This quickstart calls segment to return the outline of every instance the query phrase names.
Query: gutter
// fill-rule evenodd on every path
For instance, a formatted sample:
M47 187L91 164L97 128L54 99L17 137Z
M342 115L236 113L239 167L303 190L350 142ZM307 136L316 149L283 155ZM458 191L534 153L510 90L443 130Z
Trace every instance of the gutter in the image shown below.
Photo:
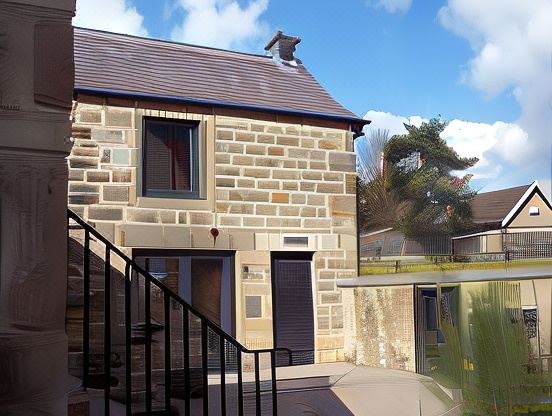
M194 98L168 95L163 95L103 88L74 86L74 97L79 94L86 94L98 96L113 97L132 99L143 99L160 102L169 103L216 106L217 107L244 110L259 111L290 116L309 117L333 121L347 122L352 125L355 139L363 135L362 128L371 122L361 118L320 112L301 110L285 109L274 107L251 104L242 104L230 102L222 100Z

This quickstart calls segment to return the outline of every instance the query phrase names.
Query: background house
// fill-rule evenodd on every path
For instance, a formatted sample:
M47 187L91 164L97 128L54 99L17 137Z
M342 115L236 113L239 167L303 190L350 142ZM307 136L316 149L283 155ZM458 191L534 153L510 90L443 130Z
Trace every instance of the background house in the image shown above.
M475 194L471 202L473 227L476 232L461 236L448 237L434 236L419 238L407 238L399 231L390 228L369 232L360 236L360 251L362 259L381 258L389 258L403 256L413 256L464 255L473 260L482 260L503 259L506 252L513 258L552 257L552 251L548 248L552 239L552 206L536 182L528 185Z
M473 199L471 205L474 225L481 232L453 238L454 253L458 255L468 255L475 259L480 254L489 259L495 255L507 255L509 259L522 258L533 258L552 257L552 206L536 181L529 185L478 194Z
M261 56L75 28L74 145L69 160L69 206L201 312L250 347L284 346L293 349L298 363L344 360L345 346L344 314L347 303L335 282L338 277L357 276L356 201L354 140L366 122L334 101L293 54L299 39L278 33L267 46L273 56ZM354 313L351 301L348 313Z

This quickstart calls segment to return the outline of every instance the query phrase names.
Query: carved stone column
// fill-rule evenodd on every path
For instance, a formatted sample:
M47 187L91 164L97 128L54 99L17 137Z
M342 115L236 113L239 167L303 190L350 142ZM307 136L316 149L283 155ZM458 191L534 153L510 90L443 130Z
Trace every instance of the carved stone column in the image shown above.
M0 0L0 414L19 415L62 415L67 413L66 395L69 387L67 372L67 339L65 333L67 262L66 209L67 205L67 168L65 158L69 152L70 116L73 80L73 47L71 21L74 11L74 0Z

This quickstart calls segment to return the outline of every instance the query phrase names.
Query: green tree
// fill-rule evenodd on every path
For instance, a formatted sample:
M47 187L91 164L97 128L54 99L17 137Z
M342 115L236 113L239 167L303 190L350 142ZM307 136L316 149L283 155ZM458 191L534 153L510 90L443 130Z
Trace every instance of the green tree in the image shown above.
M407 237L415 237L429 235L452 235L470 230L472 225L471 218L470 201L476 193L469 188L470 174L459 178L458 173L471 167L479 160L475 158L463 158L439 136L448 124L440 119L432 119L428 122L424 122L420 127L405 124L408 134L393 136L384 146L387 173L386 186L387 190L400 196L405 208L396 225Z
M379 130L372 130L362 142L357 142L358 176L357 196L359 200L359 218L361 230L366 231L395 227L400 217L401 207L403 203L396 191L387 187L388 178L383 168L384 162L383 158L385 146L389 140L389 130Z

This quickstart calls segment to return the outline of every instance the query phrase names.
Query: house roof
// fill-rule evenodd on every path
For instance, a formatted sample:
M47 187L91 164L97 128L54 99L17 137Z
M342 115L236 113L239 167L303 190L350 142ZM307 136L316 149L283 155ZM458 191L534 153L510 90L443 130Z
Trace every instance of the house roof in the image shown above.
M524 185L516 187L494 191L481 193L477 194L471 201L472 219L475 224L495 223L501 223L512 210L532 185Z
M268 56L249 54L172 42L80 28L75 28L74 44L75 52L75 92L97 95L114 96L238 108L323 118L363 125L369 123L336 102L300 62L290 63L279 61Z

